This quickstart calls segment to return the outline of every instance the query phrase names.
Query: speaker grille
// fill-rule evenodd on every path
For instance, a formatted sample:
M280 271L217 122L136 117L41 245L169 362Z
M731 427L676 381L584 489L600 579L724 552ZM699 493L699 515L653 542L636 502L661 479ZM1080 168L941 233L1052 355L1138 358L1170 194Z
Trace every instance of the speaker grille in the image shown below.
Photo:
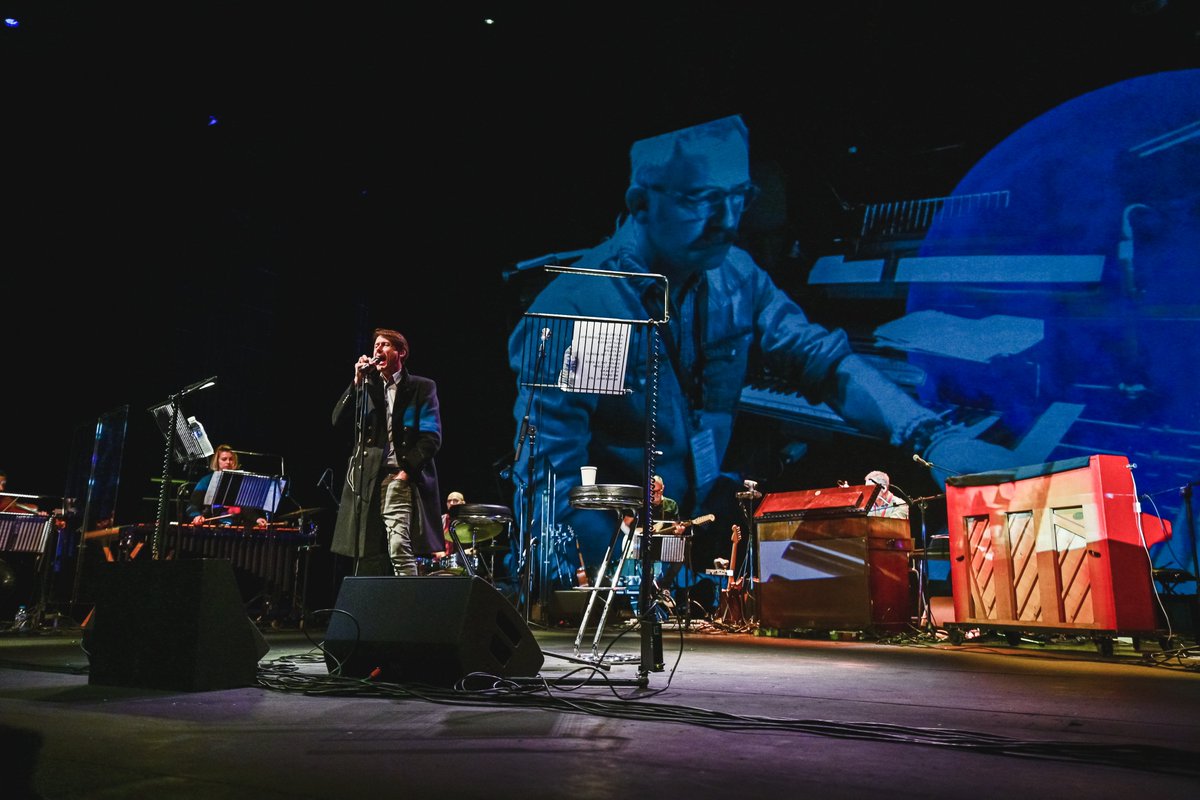
M367 677L378 668L380 680L451 686L472 672L488 673L503 677L536 675L545 660L539 646L514 607L492 586L480 578L433 576L428 577L347 577L343 582L336 605L338 612L331 617L325 638L326 664L331 673L351 677Z

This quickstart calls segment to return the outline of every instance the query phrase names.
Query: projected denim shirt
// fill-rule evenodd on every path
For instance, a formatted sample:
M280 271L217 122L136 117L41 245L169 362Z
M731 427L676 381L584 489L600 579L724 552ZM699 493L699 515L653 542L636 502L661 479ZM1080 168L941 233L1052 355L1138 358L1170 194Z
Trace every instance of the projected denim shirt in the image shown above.
M679 374L690 375L691 363L674 366L665 346L660 346L656 468L687 514L701 505L712 484L696 486L692 449L697 433L711 432L716 464L721 462L728 447L736 405L753 353L784 370L798 389L819 400L839 362L852 352L845 334L810 322L801 310L743 250L733 247L721 265L703 276L707 284L698 352L703 369L697 373L698 390L684 391ZM531 476L534 492L545 486L547 467L556 473L555 524L570 524L591 564L599 560L616 523L602 512L572 510L568 503L569 490L579 484L579 465L597 465L599 483L641 484L644 457L647 366L644 348L631 348L626 395L603 395L539 388L531 406L530 422L537 430L536 447L525 451L513 471L522 480ZM623 319L648 319L654 312L642 295L647 283L560 274L533 300L529 312ZM648 272L627 247L633 222L626 222L613 238L584 254L572 267L630 272ZM520 327L509 340L510 364L519 373L522 345ZM519 385L514 413L519 427L527 406L529 389Z

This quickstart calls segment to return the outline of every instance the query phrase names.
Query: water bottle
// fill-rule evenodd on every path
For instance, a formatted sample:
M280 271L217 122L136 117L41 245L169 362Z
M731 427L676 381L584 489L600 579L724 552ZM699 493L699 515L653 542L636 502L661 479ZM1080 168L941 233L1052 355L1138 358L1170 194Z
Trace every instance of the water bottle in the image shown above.
M15 615L12 627L12 631L20 631L25 630L28 626L28 614L25 605L20 605Z

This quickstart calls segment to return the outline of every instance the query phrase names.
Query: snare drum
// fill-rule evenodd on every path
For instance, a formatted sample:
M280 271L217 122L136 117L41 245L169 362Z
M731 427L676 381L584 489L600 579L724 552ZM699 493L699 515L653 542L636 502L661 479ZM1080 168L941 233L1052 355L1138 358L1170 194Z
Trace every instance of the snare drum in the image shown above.
M457 553L451 553L438 560L438 566L437 570L434 574L447 574L462 575L467 574L467 570L459 558ZM473 571L478 575L480 571L480 558L478 554L472 553L468 553L466 557Z

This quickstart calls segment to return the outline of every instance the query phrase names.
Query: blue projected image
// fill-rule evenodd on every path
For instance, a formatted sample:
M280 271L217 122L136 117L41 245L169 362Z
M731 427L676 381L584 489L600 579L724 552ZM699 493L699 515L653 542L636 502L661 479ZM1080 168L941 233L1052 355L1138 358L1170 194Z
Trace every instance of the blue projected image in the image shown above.
M981 471L1020 463L1010 449L975 439L971 430L952 426L851 350L847 333L812 322L802 308L778 286L748 251L735 245L743 215L759 192L750 174L750 134L741 116L731 116L637 141L630 148L630 182L625 194L626 212L613 236L569 263L594 274L558 274L536 297L510 339L510 361L519 384L514 410L515 507L547 536L563 524L577 535L581 555L590 564L601 563L613 530L612 519L567 502L571 492L581 487L579 465L595 465L605 481L625 486L643 483L643 470L662 476L687 518L713 513L720 527L738 521L737 493L743 488L741 466L730 456L734 425L755 360L762 359L793 392L837 410L850 429L899 447L904 454L922 453L951 472ZM619 357L601 371L625 376L616 391L607 386L580 387L553 375L578 353L592 323L630 325L650 313L661 315L663 325L647 330L648 348L631 343L641 334L625 332L620 339ZM693 543L693 556L702 564L715 554L715 537ZM537 431L530 447L524 447L529 429ZM665 276L669 294L653 282Z
M896 278L909 278L908 315L938 312L979 324L981 341L1013 339L1021 329L1041 332L1000 357L980 362L914 351L908 360L928 373L921 398L988 408L1001 413L999 433L1043 454L1045 461L1099 453L1122 454L1138 465L1135 476L1145 511L1174 520L1174 536L1155 550L1155 565L1192 572L1194 546L1179 491L1200 476L1200 398L1190 387L1200 351L1200 292L1196 280L1200 242L1200 69L1137 77L1073 99L1029 122L998 145L963 177L923 241L919 257L899 266ZM955 200L999 196L1004 202L954 205ZM1056 424L1043 425L1047 416L1058 416Z
M875 344L900 358L851 356L844 333L812 324L733 241L752 192L746 191L746 130L737 116L635 143L626 217L610 239L570 263L574 267L667 275L673 292L656 394L655 463L689 515L716 510L738 476L727 456L733 413L747 410L786 420L823 408L842 432L894 445L896 459L922 454L933 464L932 478L1109 453L1128 457L1146 512L1174 521L1174 536L1156 547L1156 565L1192 572L1193 544L1178 491L1200 473L1200 399L1184 389L1200 343L1200 307L1193 278L1200 246L1200 70L1139 77L1071 100L1022 127L972 167L950 196L878 206L864 215L864 233L910 234L916 245L894 249L890 261L823 259L812 268L810 285L828 272L850 297L870 296L888 281L905 313L875 329ZM597 397L550 388L528 376L543 321L514 330L509 350L519 389L514 409L519 441L526 419L539 435L516 468L515 505L534 527L568 523L589 563L598 560L612 527L605 515L574 513L565 496L577 485L579 464L597 465L608 481L637 484L642 465L642 413L650 366L630 348L628 394ZM561 274L531 303L531 313L635 320L646 311L641 287ZM770 402L790 401L787 411L761 411L747 357L754 353L776 383ZM572 338L565 330L552 338L559 348Z

